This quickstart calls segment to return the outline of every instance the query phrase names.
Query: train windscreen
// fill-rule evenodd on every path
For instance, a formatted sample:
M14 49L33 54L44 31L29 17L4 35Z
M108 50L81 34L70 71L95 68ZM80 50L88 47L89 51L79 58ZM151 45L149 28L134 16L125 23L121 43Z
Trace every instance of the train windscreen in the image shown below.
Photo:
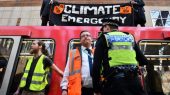
M13 45L14 42L13 39L9 38L0 38L0 89L2 84L2 83L6 69L8 62L9 58Z
M147 73L145 73L145 79L146 89L148 93L154 92L161 93L163 93L158 95L165 95L163 94L170 95L167 93L170 93L170 41L168 40L143 40L139 42L140 49L144 52L143 53L147 58L149 63L146 67L146 69L145 69Z

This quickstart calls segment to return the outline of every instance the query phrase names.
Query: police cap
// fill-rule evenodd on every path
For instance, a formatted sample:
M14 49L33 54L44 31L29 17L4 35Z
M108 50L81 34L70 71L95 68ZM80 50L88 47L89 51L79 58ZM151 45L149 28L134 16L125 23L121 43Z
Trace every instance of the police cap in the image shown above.
M107 25L109 25L118 27L120 24L121 23L117 20L109 19L102 19L102 26Z

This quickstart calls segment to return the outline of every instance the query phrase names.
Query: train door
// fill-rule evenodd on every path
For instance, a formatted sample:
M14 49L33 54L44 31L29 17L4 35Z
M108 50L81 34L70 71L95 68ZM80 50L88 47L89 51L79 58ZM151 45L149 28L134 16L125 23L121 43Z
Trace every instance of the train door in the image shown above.
M170 95L170 40L143 40L139 42L139 45L144 54L147 58L149 63L144 70L145 74L145 79L146 89L149 95L151 94L154 95Z
M18 56L17 54L18 57L15 62L15 67L16 67L13 71L13 77L11 78L7 93L7 95L13 95L13 94L17 89L19 85L21 77L22 77L23 73L25 67L29 57L32 56L29 52L30 52L32 42L35 40L42 40L45 44L46 48L48 51L48 55L53 61L54 56L55 46L55 41L52 39L35 39L23 38L21 42L21 46L18 52ZM46 91L47 94L48 92L49 86L48 84ZM49 75L49 82L50 80L50 73ZM6 95L4 94L3 94L1 95ZM22 89L21 90L22 92Z
M16 57L19 46L19 45L21 38L20 36L0 36L0 91L1 95L6 95L7 89L8 89L8 85L9 85L12 72L14 64L15 58Z

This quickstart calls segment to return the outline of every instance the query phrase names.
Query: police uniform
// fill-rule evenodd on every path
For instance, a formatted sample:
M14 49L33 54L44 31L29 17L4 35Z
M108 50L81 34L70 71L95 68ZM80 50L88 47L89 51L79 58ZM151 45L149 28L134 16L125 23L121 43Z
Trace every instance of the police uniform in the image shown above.
M101 35L97 41L97 42L94 54L93 74L93 84L94 92L97 93L102 93L102 95L145 95L145 93L138 78L138 66L137 68L138 63L141 65L147 64L147 60L141 52L137 46L133 37L131 34L120 32L115 30L111 32ZM102 74L103 78L101 80L101 76Z

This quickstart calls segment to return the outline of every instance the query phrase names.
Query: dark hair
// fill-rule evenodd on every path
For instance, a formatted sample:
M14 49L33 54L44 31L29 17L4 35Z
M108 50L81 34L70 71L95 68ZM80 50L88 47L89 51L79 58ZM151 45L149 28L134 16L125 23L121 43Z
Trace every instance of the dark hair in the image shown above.
M84 31L81 31L80 36L80 40L81 38L81 34L85 32L90 32L86 30L82 30Z
M109 26L111 30L118 29L118 26L114 26L109 24L105 24L107 25L103 25L100 29L101 32L104 32L103 28L104 30L104 26L105 27L108 25Z
M36 40L38 41L38 45L41 46L42 46L42 52L44 55L49 56L49 54L48 50L47 50L44 42L40 40Z
M112 20L114 19L102 19L102 26L100 30L101 31L103 31L103 28L107 26L109 26L111 30L118 29L118 26L122 24L117 20L116 19Z
M108 24L111 30L116 29L118 29L118 26L115 26Z

